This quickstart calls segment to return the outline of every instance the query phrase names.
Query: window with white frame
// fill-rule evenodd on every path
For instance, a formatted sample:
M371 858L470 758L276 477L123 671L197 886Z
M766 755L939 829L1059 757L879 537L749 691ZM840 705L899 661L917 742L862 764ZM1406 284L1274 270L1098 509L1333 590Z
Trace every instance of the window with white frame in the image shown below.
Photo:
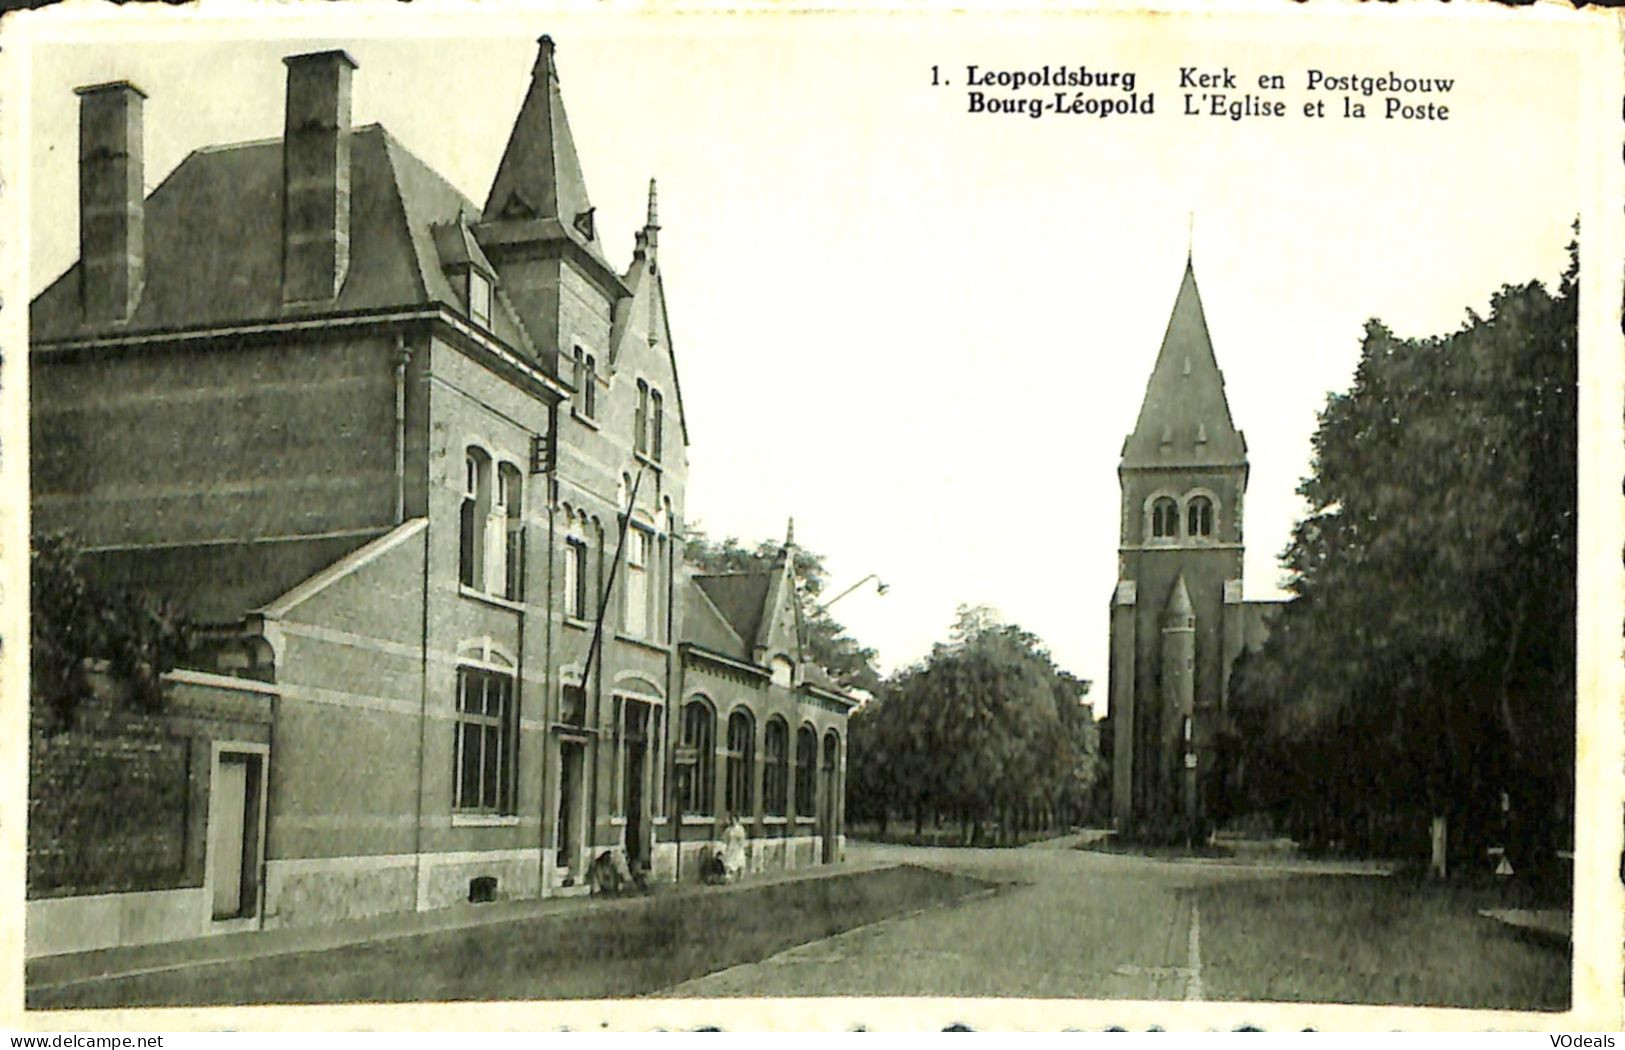
M478 447L466 449L459 526L459 581L466 587L514 600L521 598L522 556L522 477L517 467L505 462L494 465L489 455Z
M572 536L566 539L563 572L563 595L565 616L577 619L585 619L587 615L587 589L586 585L587 547L585 540Z
M626 541L627 547L625 578L625 613L623 623L626 633L634 637L647 637L649 621L649 563L653 537L649 532L635 525L628 525Z
M576 346L573 351L574 372L573 377L573 384L576 388L575 407L578 413L590 419L596 417L596 361L594 355L587 353L581 346Z
M457 671L457 702L454 750L454 810L467 813L512 814L515 754L516 747L514 677L504 672L460 665Z
M651 389L650 394L648 428L649 457L656 463L661 462L663 453L663 398L658 390Z
M637 401L634 422L634 445L636 453L640 456L647 456L649 451L648 436L648 415L650 395L650 388L646 382L640 379L637 382Z
M516 601L521 599L523 522L522 517L522 480L520 472L512 463L499 464L497 475L497 500L491 516L491 560L495 567L488 577L488 589L494 589L504 597Z
M463 479L463 493L460 510L460 583L471 588L483 587L486 547L483 532L489 514L490 496L490 458L481 448L471 447L466 450Z

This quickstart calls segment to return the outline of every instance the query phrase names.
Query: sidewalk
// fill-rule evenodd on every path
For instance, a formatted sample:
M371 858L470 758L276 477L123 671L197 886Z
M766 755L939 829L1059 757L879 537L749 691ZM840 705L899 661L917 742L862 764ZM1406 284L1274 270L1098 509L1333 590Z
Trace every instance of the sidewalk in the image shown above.
M345 922L233 933L160 943L100 949L34 958L25 963L25 987L31 990L64 987L83 983L223 963L334 949L361 943L374 943L444 931L501 924L567 912L635 911L654 899L742 892L778 883L824 878L899 866L896 861L871 858L755 875L729 886L709 886L697 883L656 884L649 895L612 898L581 896L511 901L477 905L465 904L424 912L399 912Z

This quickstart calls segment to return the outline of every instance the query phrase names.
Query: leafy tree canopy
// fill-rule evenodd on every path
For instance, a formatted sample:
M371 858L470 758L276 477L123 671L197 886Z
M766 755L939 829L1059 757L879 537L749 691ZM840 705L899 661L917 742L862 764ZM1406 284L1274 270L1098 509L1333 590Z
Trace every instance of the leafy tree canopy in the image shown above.
M1403 339L1377 319L1365 325L1361 359L1350 390L1330 395L1314 438L1312 471L1298 489L1310 506L1282 558L1297 598L1276 623L1265 649L1238 662L1232 680L1232 706L1246 750L1255 802L1296 810L1299 822L1353 820L1418 809L1462 814L1478 832L1501 819L1503 790L1546 827L1563 823L1552 804L1572 793L1577 481L1577 248L1571 245L1571 266L1554 293L1537 282L1501 288L1484 317L1470 311L1456 333ZM1301 811L1307 799L1320 808L1320 818Z
M53 731L72 727L79 703L89 694L86 661L106 660L109 673L128 686L130 699L143 709L155 709L162 703L162 675L173 668L190 643L190 626L171 607L149 597L97 587L82 571L80 551L68 536L59 533L33 537L30 556L31 706L43 725Z

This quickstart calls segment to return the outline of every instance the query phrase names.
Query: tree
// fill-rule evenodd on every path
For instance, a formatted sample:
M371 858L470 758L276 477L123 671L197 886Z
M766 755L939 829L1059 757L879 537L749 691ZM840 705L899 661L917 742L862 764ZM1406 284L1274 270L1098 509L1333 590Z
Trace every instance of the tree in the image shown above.
M144 710L155 710L163 703L162 675L172 669L190 645L190 625L168 605L151 597L98 587L84 575L79 548L63 533L35 536L30 553L31 707L44 729L55 731L72 728L79 704L90 692L86 665L93 660L106 660L109 674L127 686L130 700Z
M1058 669L1039 639L1017 626L1002 622L986 607L961 607L948 641L937 645L927 658L893 676L851 726L850 789L854 812L885 821L895 806L912 816L918 833L927 818L950 817L958 821L965 842L979 841L984 822L996 821L1001 842L1027 827L1052 825L1060 814L1081 815L1099 774L1098 741L1090 711L1082 702L1090 684Z
M1312 472L1299 488L1312 510L1297 526L1283 558L1297 599L1286 609L1262 651L1238 662L1232 677L1232 703L1253 802L1275 810L1306 837L1372 845L1402 816L1415 843L1424 817L1447 819L1458 857L1474 856L1491 836L1526 856L1555 846L1539 829L1563 826L1569 818L1574 756L1577 397L1577 249L1571 245L1571 265L1554 295L1537 282L1502 288L1485 318L1470 311L1457 333L1424 339L1401 339L1377 319L1367 323L1353 387L1329 398L1315 436Z
M828 611L817 606L816 599L827 587L827 572L821 555L798 546L795 553L794 572L799 591L811 601L802 609L807 656L826 671L845 688L872 693L879 688L881 678L874 665L876 651L854 640ZM732 573L766 571L776 559L783 544L772 540L761 541L753 548L746 548L735 536L719 541L711 540L700 525L691 525L685 548L685 560L702 573Z

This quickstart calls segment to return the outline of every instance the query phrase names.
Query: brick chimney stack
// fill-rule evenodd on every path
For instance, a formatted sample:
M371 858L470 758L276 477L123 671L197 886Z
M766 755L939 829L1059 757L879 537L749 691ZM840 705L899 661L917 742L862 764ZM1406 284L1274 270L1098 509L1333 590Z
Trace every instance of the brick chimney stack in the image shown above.
M351 168L350 163L351 80L356 64L342 49L287 57L287 86L284 146L283 261L283 297L285 302L327 301L337 296L343 285L349 265Z
M80 282L81 304L86 321L128 321L139 300L143 279L144 235L143 130L143 92L131 83L122 81L77 88L80 99L79 194Z

